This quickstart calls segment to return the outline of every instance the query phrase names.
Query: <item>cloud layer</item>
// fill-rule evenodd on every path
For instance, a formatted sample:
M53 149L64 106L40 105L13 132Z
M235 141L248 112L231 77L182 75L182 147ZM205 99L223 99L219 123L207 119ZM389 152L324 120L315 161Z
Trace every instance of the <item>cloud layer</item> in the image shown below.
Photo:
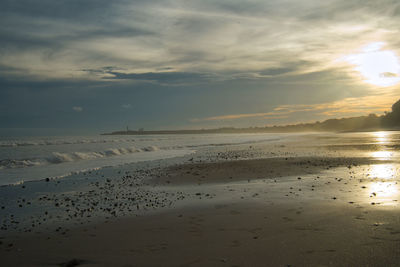
M388 0L377 1L345 0L319 1L272 0L268 1L255 0L241 1L214 0L196 1L123 0L109 1L100 0L18 1L5 0L0 3L0 119L1 127L62 127L57 122L66 127L87 127L110 128L130 124L148 128L200 127L217 126L227 123L234 126L248 126L322 119L334 116L348 116L388 110L400 95L395 86L384 89L364 82L363 78L352 65L342 59L347 56L360 53L362 48L371 43L381 43L385 49L399 55L400 2ZM85 109L77 119L75 105L80 102ZM380 104L369 100L378 98ZM283 107L290 111L283 113Z

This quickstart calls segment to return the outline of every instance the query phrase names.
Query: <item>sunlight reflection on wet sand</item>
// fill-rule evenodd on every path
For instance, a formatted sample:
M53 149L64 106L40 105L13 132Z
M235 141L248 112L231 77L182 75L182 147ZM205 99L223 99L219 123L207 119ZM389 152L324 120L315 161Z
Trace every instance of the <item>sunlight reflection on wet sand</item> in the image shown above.
M396 165L392 164L375 164L371 165L366 175L371 181L369 186L368 197L380 202L380 204L387 205L394 205L392 198L399 196L399 190L398 185L396 180L397 176L397 172ZM383 150L379 151L372 152L371 155L373 158L384 161L393 160L393 155L394 153L383 148ZM376 132L372 134L374 135L376 144L384 145L389 143L390 139L390 134L387 132Z
M397 184L394 182L375 182L370 185L370 189L369 191L370 197L376 197L380 199L383 198L397 196L399 191L398 188Z
M374 151L376 152L372 152L371 155L372 157L377 159L380 160L388 160L392 158L393 156L393 152L389 151Z
M390 179L392 179L396 177L396 169L394 165L392 164L374 164L376 165L371 165L371 167L366 175L370 178Z

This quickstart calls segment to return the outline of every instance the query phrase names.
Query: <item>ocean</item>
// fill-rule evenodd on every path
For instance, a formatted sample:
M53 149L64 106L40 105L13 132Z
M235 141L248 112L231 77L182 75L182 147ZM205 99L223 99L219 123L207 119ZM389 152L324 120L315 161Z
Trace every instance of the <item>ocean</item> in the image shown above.
M137 136L129 135L125 136L105 135L79 136L20 137L16 138L0 137L0 185L16 184L29 181L41 180L47 178L58 178L79 172L97 169L108 166L116 166L131 163L178 157L192 153L200 148L218 146L224 146L238 144L255 143L282 139L286 135L272 134L202 134L198 135L151 135Z

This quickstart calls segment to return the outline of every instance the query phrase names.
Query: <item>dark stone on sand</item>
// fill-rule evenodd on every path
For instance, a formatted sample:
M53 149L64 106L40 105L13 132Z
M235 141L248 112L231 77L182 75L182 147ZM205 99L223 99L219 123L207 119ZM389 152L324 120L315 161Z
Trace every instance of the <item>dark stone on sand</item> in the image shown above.
M45 181L48 182L51 180L48 178L46 178Z
M72 267L87 263L87 261L79 259L73 259L69 261L64 263L59 264L59 266L64 267Z

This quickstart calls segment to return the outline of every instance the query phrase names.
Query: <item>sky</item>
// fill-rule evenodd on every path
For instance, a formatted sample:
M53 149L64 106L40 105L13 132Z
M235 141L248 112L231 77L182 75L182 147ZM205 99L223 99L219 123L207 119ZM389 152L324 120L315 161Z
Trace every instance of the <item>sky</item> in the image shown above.
M392 0L329 0L325 1L307 0L201 0L113 0L1 0L0 5L0 130L11 132L41 130L48 131L87 131L98 132L125 129L193 129L223 127L244 127L288 124L362 115L390 111L391 105L400 98L400 65L398 57L400 53L400 2Z

